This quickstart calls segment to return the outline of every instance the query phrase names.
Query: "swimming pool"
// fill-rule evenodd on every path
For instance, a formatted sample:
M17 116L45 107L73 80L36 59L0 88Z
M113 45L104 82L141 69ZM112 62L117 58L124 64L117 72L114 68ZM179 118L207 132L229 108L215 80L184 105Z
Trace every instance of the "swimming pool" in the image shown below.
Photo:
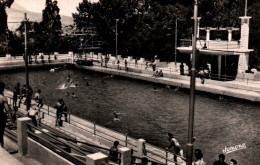
M35 91L41 88L44 103L50 105L54 105L59 98L63 98L70 112L75 115L88 120L94 121L98 124L120 132L136 138L142 138L150 143L163 148L168 147L166 132L171 132L179 141L185 152L188 130L189 90L169 90L163 86L142 81L122 78L109 75L91 72L83 70L72 70L58 69L53 72L46 70L39 70L31 71L29 76L30 80L30 84ZM207 163L211 164L218 158L218 154L223 153L226 147L231 147L245 143L246 149L235 151L226 155L227 162L232 158L237 160L241 164L259 164L260 142L259 138L260 134L260 123L259 119L260 115L260 105L256 103L235 99L226 98L220 102L217 96L203 93L199 93L196 97L195 111L194 136L198 137L194 144L194 148L200 148L204 154L204 159ZM7 89L13 90L16 82L25 83L25 72L6 72L0 74L0 81L5 81ZM70 75L73 82L79 85L79 87L66 88L67 75ZM113 110L119 113L120 122L112 122L114 117ZM73 91L78 97L66 96L67 91L71 94Z

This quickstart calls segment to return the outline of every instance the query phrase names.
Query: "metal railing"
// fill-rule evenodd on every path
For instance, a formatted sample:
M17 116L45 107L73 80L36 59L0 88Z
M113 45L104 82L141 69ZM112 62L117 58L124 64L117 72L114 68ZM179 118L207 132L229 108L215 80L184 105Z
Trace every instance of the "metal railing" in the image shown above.
M77 157L71 154L67 151L66 152L66 148L59 147L57 144L61 145L62 146L67 147L74 150L77 153L82 155L83 156L87 155L85 154L87 153L83 152L74 146L68 143L64 143L64 142L58 139L54 136L48 133L42 131L37 127L29 123L27 124L28 128L27 132L29 137L41 144L50 149L59 155L65 158L71 162L80 165L84 165L86 164L84 160L80 159ZM46 135L52 139L52 141L49 141L34 133L33 130L37 130L42 132L42 133Z

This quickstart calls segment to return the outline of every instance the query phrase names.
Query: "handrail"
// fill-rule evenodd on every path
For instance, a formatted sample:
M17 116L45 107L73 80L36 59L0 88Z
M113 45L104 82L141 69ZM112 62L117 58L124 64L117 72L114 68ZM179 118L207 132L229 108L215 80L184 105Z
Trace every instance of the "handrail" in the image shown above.
M80 165L84 165L86 164L85 161L82 160L66 152L65 150L58 146L54 144L53 144L41 137L28 130L27 132L30 138L31 137L33 139L37 141L46 147L50 149L56 153L60 155L73 163Z
M40 130L40 128L33 125L34 124L28 123L27 125L29 126L29 130L31 130L31 128L32 128L39 131L55 140L56 141L57 141L62 144L65 144L63 145L69 147L73 149L79 153L85 155L87 154L84 152L83 152L71 144L67 143L65 143L62 141L58 139L57 138L57 137L51 134ZM88 153L92 153L94 152L90 152Z
M108 152L110 151L110 149L98 146L85 142L81 141L71 138L63 136L60 132L56 130L55 133L57 134L51 134L50 132L50 135L53 135L49 137L56 137L56 138L58 137L66 140L69 141L76 143L80 143L85 145L87 146L76 146L79 147L79 149L90 153L99 152L100 150L104 150ZM117 152L119 156L119 158L117 158L120 163L121 161L121 153L119 152ZM45 126L50 128L50 127L44 124L40 125L45 127ZM39 128L34 126L35 125L29 124L34 128ZM60 145L61 144L60 142L59 140L59 143L56 144ZM88 148L91 147L95 147L95 149L93 148ZM43 132L45 134L49 134L44 132ZM63 146L65 144L63 143L62 143ZM88 147L87 149L84 147ZM74 149L75 151L75 148L71 148ZM50 131L49 128L48 130Z
M4 134L9 138L17 143L17 134L15 134L12 130L6 129L5 130Z

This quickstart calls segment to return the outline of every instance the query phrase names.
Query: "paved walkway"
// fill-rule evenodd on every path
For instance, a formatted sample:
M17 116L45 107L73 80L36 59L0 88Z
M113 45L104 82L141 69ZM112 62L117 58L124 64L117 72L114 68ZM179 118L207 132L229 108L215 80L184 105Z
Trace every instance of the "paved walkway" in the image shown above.
M18 147L16 143L12 142L12 141L5 137L4 139L5 141L4 149L0 147L0 164L3 165L40 165L42 164L33 159L28 156L22 156L16 152ZM10 154L11 153L13 154Z
M101 67L99 63L95 63L94 66L84 66L78 65L77 67L96 71L128 77L136 79L144 80L152 82L157 83L174 86L178 86L182 88L190 88L190 76L185 75L181 75L176 71L167 67L159 67L156 69L163 69L163 77L156 77L152 76L154 72L153 72L151 68L145 69L144 66L140 67L135 67L134 64L128 66L128 71L125 71L124 65L120 65L120 70L117 69L117 65L110 63L105 67ZM221 81L206 79L204 84L201 84L201 80L198 78L196 78L196 90L199 91L211 93L224 96L228 96L248 100L253 101L260 102L260 81L241 81L237 80L229 81Z

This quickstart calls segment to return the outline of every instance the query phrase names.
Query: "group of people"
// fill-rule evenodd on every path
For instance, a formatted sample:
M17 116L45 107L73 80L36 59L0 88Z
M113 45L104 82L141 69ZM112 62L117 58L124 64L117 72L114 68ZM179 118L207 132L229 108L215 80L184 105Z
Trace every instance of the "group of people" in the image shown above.
M175 164L178 165L186 165L185 158L183 156L183 150L181 148L179 143L176 138L174 138L173 134L169 133L168 134L168 139L170 143L169 147L165 149L168 150L173 147L174 148L173 151L174 156L173 159ZM203 154L201 150L199 149L195 149L194 155L195 153L195 160L191 163L194 165L206 165L206 163L203 159ZM212 164L215 165L228 165L225 161L225 156L224 154L220 154L219 156L219 160L216 161ZM231 159L229 165L237 165L237 161L235 159ZM195 141L195 138L194 139Z
M32 123L36 126L38 125L37 122L37 117L39 120L39 112L40 110L43 106L43 102L41 96L41 91L42 90L38 89L33 98L32 95L33 91L31 87L30 86L28 91L29 99L29 109L27 109L27 116L31 118L32 119ZM55 106L54 106L56 109L56 120L55 124L56 126L60 126L62 125L62 121L61 119L64 114L65 122L69 121L67 119L67 108L63 99L59 99ZM17 83L13 92L13 107L18 110L18 108L19 107L23 99L26 95L26 85L23 85L23 87L21 91L20 88L20 83ZM34 99L36 104L35 103L35 108L31 108L31 99ZM18 97L19 99L19 105L17 108L16 104L17 100ZM70 82L70 76L68 76L67 81ZM24 104L27 104L27 100L26 101L25 99ZM73 92L72 95L75 95Z
M22 100L26 97L25 101L24 99L24 104L27 105L27 112L28 110L27 116L31 118L32 119L32 123L36 126L37 126L37 119L36 119L39 114L40 109L43 107L43 102L40 95L41 94L41 90L38 89L34 96L35 97L32 97L33 93L33 89L29 86L27 90L26 84L25 86L24 84L22 89L20 89L20 83L18 82L15 87L15 89L13 92L13 108L14 112L17 112L19 107L22 102ZM31 108L32 105L31 102L32 99L34 99L36 103L36 107L35 108ZM26 95L28 89L28 97L27 99ZM17 102L19 98L18 106L17 107ZM13 119L15 119L14 116Z

